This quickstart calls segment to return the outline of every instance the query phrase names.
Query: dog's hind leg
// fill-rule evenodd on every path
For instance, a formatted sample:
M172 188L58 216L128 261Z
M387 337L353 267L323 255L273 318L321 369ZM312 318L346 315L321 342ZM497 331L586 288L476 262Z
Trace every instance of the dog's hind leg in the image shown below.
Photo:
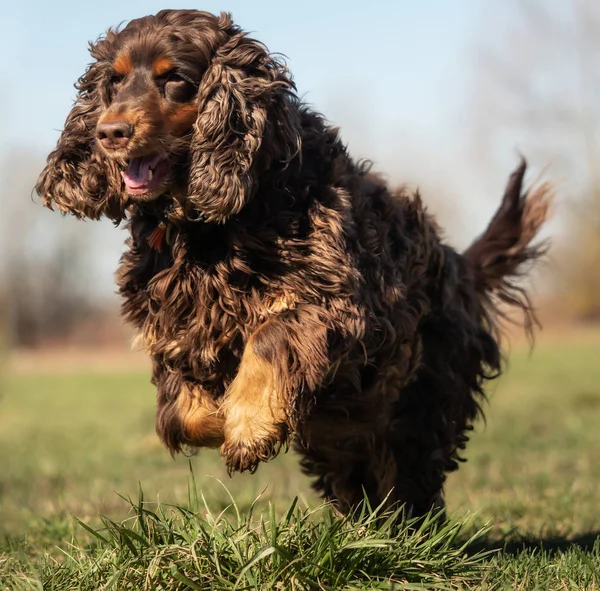
M304 473L314 478L313 488L344 514L352 513L366 498L373 509L382 505L387 509L404 508L403 515L421 516L432 510L444 510L443 491L445 460L440 440L427 422L426 408L402 404L390 405L386 411L387 421L382 420L382 415L375 416L369 407L358 406L354 409L347 407L338 416L329 410L318 409L306 419L295 441L295 449L301 456L301 466Z

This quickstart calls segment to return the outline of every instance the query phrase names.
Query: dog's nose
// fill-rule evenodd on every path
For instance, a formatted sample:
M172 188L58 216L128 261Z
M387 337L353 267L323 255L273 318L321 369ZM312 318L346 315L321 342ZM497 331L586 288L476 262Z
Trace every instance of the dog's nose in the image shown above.
M110 122L100 123L97 127L96 134L99 141L106 150L115 150L125 148L133 134L133 126L123 121Z

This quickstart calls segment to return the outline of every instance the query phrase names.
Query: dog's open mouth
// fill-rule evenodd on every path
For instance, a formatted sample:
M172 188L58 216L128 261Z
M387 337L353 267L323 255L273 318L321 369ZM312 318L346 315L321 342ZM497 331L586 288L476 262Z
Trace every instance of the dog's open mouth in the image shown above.
M140 196L144 195L151 194L164 183L168 176L171 168L169 161L159 154L155 154L147 156L132 158L129 162L126 169L121 173L127 192L131 195L136 195Z

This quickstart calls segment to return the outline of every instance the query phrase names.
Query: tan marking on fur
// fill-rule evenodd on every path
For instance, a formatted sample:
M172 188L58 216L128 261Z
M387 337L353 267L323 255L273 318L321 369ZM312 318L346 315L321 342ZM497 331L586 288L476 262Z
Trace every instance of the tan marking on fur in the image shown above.
M150 327L137 335L132 340L132 348L136 350L141 350L150 355L160 352L168 358L175 358L182 352L182 343L177 340L173 340L161 347L159 352L156 349L157 340L154 328Z
M144 335L141 333L139 333L132 338L131 345L132 350L138 351L142 350L146 351Z
M269 314L275 314L291 309L295 308L296 301L293 295L285 294L278 297L267 302L267 310Z
M135 125L136 121L136 118L134 113L127 112L120 110L110 109L101 115L98 121L98 124L114 122L124 122Z
M123 121L124 117L121 113L113 110L107 111L99 117L98 124L107 123L117 121Z
M191 390L185 385L177 399L177 406L186 443L195 447L203 447L216 448L222 445L224 440L224 420L215 401L206 392Z
M228 464L230 469L253 470L258 462L268 460L277 450L282 442L284 426L287 414L287 404L283 398L281 389L277 387L274 370L271 364L254 353L252 339L250 339L244 351L238 373L227 392L221 409L225 417L225 442L222 452L226 459L232 460Z
M184 103L171 110L166 116L166 127L168 132L176 136L182 135L191 129L195 123L198 116L198 107L196 103Z
M152 71L154 76L161 76L173 69L174 65L173 61L168 58L164 56L160 56L153 61L152 66Z
M113 122L125 122L134 127L135 132L131 142L138 145L141 143L147 147L147 151L154 151L151 146L151 141L160 125L160 113L155 118L151 107L145 109L139 108L126 108L125 106L117 104L112 106L99 117L98 124Z
M182 350L182 346L180 341L176 340L172 340L163 347L161 351L167 358L174 358L178 357Z
M148 328L141 332L133 338L132 343L132 348L138 350L143 350L148 354L152 354L152 348L156 341L155 333L152 328Z
M144 350L147 354L151 355L155 352L153 348L157 341L154 329L152 327L148 327L133 338L132 343L132 348L138 350Z
M121 76L125 76L133 71L134 65L130 55L127 53L122 53L118 55L113 64L113 68L116 74Z
M139 117L133 121L135 128L135 137L139 142L148 144L150 152L156 151L153 149L154 139L153 135L154 135L156 127L153 122L144 117Z

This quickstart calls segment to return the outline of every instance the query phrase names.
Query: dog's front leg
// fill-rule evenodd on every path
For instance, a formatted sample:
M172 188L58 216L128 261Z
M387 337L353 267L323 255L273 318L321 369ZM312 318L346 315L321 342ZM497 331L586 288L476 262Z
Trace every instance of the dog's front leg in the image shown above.
M157 386L157 412L156 429L161 439L172 453L176 453L187 447L197 448L202 447L216 448L222 445L224 438L224 421L219 409L218 402L198 384L187 382L177 373L164 371L160 363L155 361L154 382Z
M255 331L246 344L237 375L227 392L221 410L225 419L224 428L225 440L221 452L229 471L254 471L260 462L268 460L277 454L281 446L287 442L302 414L303 398L318 388L326 377L330 369L327 342L327 327L321 310L317 306L306 305L293 310L283 312L269 320Z

